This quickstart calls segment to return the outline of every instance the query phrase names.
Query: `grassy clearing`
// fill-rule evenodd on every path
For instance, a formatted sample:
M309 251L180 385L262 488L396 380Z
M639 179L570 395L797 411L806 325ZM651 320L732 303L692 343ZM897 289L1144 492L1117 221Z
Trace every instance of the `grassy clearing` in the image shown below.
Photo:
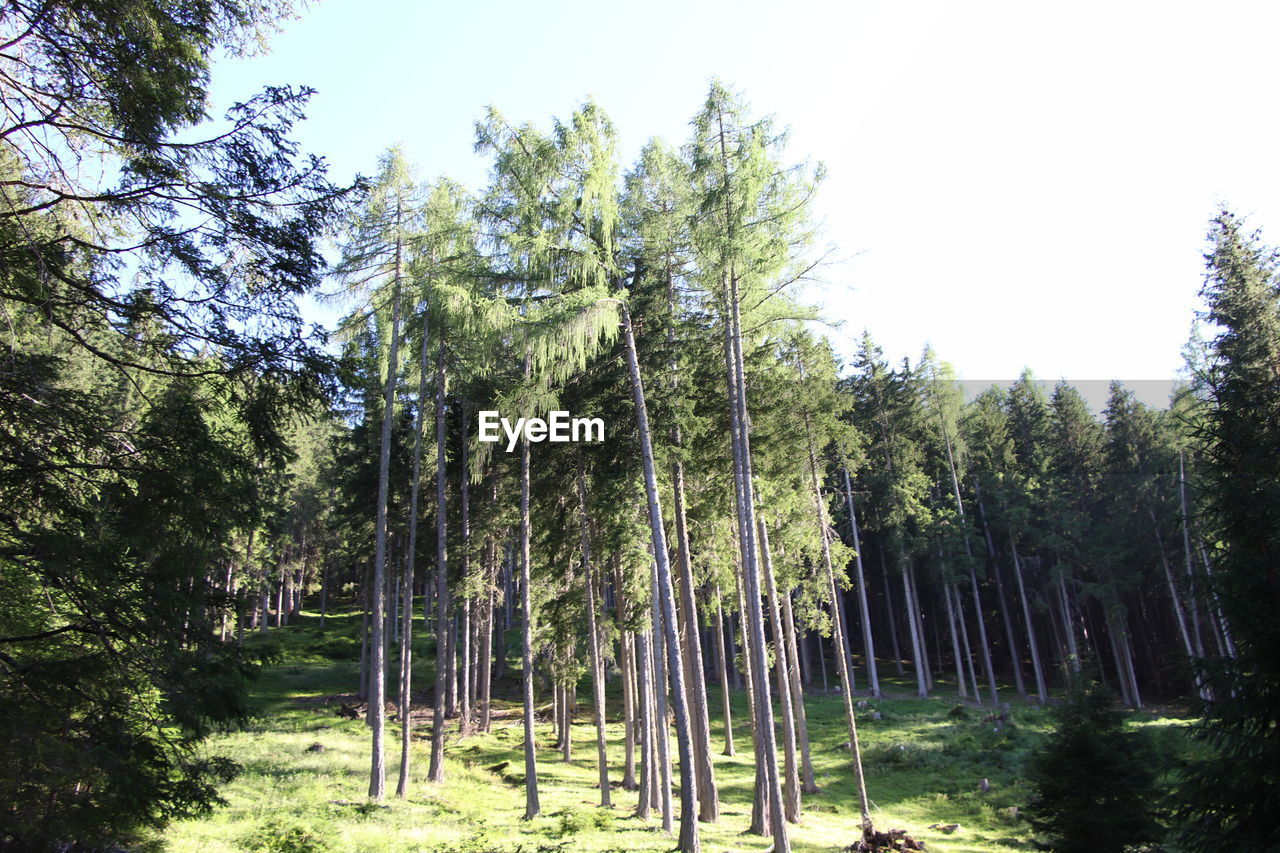
M573 761L566 764L552 747L551 724L539 724L539 782L543 816L523 822L522 726L518 711L495 721L492 733L459 739L455 725L448 740L445 785L427 783L428 727L416 717L411 794L402 801L393 796L399 761L399 725L388 725L388 797L382 804L367 801L369 735L363 721L340 719L335 711L356 682L355 619L337 617L322 634L315 616L306 616L264 641L280 647L282 662L265 672L255 691L256 718L248 730L213 737L206 749L239 762L245 769L222 793L228 804L205 818L174 823L147 843L149 850L179 853L246 851L289 853L416 851L439 853L553 853L557 851L667 851L674 847L656 819L641 821L632 815L637 795L615 787L610 811L597 808L594 727L589 720L589 683L583 686ZM870 701L860 714L860 731L876 826L904 828L935 851L988 853L1031 849L1030 829L1019 813L1030 792L1020 774L1027 754L1050 724L1046 711L1016 704L1006 721L984 719L992 710L972 707L953 713L954 700L896 698ZM842 702L830 693L806 698L818 794L805 797L803 822L791 830L796 853L840 850L858 837L856 787L844 743ZM733 697L737 757L714 756L722 803L720 823L701 826L704 851L767 851L769 840L744 834L750 816L752 775L745 695ZM608 728L612 781L622 779L622 721L611 718ZM711 690L716 753L724 746L718 690ZM416 696L425 716L430 665L418 667ZM1173 732L1181 720L1147 714L1141 722ZM931 824L960 824L953 834L928 829ZM415 652L419 661L430 662L426 641ZM495 709L519 709L514 694ZM889 681L887 690L906 692L910 687ZM610 710L620 707L620 697L610 695ZM978 790L982 778L990 783L986 794Z

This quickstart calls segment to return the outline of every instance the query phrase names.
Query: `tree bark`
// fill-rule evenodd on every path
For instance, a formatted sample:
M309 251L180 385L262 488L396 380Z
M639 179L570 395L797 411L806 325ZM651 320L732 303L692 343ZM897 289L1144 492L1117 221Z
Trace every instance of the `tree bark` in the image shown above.
M623 304L621 314L642 455L654 559L655 595L661 611L667 655L669 661L681 772L681 827L678 847L684 853L696 853L700 848L697 825L697 810L694 763L692 752L691 723L685 699L687 692L684 676L682 655L676 632L674 595L663 519L661 512L647 411L630 313Z
M530 820L541 812L538 791L536 757L532 644L531 558L530 539L530 454L527 437L522 436L520 443L521 452L520 473L520 522L519 538L521 569L522 648L522 683L524 714L524 746L526 805L524 819ZM531 371L531 355L527 349L524 361L524 374L527 380Z
M757 516L762 570L768 602L771 631L774 644L774 666L783 724L784 770L785 779L783 785L784 814L789 822L795 823L799 821L801 798L798 762L796 752L796 726L791 693L788 681L789 665L771 556L767 527L762 517Z
M445 368L446 348L443 328L439 336L436 370L436 402L435 409L437 456L436 487L437 495L436 634L436 671L434 698L431 755L428 778L432 782L439 783L444 781L444 742L446 694L452 667L448 602L447 516L446 413L447 380Z
M856 515L856 509L853 501L850 478L847 468L842 467L847 505L850 521L850 526L855 554L856 581L858 589L858 599L863 631L864 648L868 669L869 681L873 697L882 697L878 676L870 613L868 602L859 531Z
M1010 536L1010 544L1015 576L1026 624L1033 669L1037 685L1038 699L1042 705L1047 703L1048 695L1041 663L1033 620L1025 587L1016 541Z
M383 417L381 427L378 490L375 527L375 561L373 584L371 656L370 722L372 730L371 769L368 796L375 800L381 800L385 792L385 658L384 627L387 537L387 513L390 455L400 331L400 295L402 268L402 246L398 240L395 246L395 265L392 294L392 328L384 396ZM401 202L397 199L397 228L402 216Z
M717 655L720 667L720 676L725 737L725 746L722 754L726 756L732 756L736 755L732 726L731 696L730 692L725 639L725 628L723 614L723 607L720 597L721 593L717 585L716 592L716 641Z

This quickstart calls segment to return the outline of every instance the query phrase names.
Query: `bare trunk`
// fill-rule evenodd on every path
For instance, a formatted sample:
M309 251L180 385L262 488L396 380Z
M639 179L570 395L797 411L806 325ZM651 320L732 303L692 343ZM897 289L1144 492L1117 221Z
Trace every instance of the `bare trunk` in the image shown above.
M459 730L462 735L470 734L473 724L474 679L472 666L473 654L473 593L471 578L470 509L470 469L468 455L468 432L469 414L464 401L460 423L461 438L460 453L461 569L461 587L463 591L461 634L462 639L461 660L462 669L459 696L460 711Z
M865 655L867 663L869 679L872 695L878 697L882 695L879 682L866 584L858 524L852 494L850 477L847 469L842 468L845 486L845 492L855 555L855 567L859 606L862 623Z
M1045 704L1049 700L1039 653L1034 624L1025 587L1016 541L1011 538L1010 543L1015 576L1027 630L1030 651L1034 673L1037 685L1037 692L1040 703Z
M663 519L660 504L647 411L630 315L624 304L621 314L642 455L654 559L655 597L661 612L667 657L669 662L681 773L681 822L679 849L684 853L696 853L700 848L697 825L697 800L690 718L685 699L687 692L683 668L683 658L676 631L674 594Z
M796 751L796 727L788 676L789 666L772 563L767 527L762 518L758 517L759 542L762 570L768 602L771 631L774 645L774 666L783 725L784 767L783 797L785 818L792 823L798 822L801 808L799 773Z
M526 804L524 819L530 820L541 812L538 793L534 715L534 697L532 643L531 560L530 537L530 452L527 438L522 438L520 444L521 451L520 494L520 527L519 536L521 571L522 647L522 682L524 713L524 749ZM531 371L531 354L526 350L523 372L527 380Z
M720 591L717 586L716 593L716 639L717 655L719 662L725 737L725 746L722 754L726 756L734 756L736 752L732 728L732 714L725 637L725 629L722 603L720 599Z
M900 552L901 574L908 620L908 626L911 643L919 697L927 698L929 693L922 637L918 629L917 619L919 614L914 597L908 569L908 558Z
M433 711L431 756L428 777L431 782L438 783L444 781L444 744L446 703L449 677L452 667L448 611L448 591L446 463L446 405L447 383L445 369L445 338L442 330L439 341L436 368L436 404L435 408L437 465L436 479L437 503L436 620L436 670Z
M953 602L951 595L952 588L951 584L945 584L946 610L954 658L959 698L963 700L969 698L964 670Z
M803 690L799 672L796 662L798 647L790 594L782 594L784 630L788 652L789 680L792 702L796 720L797 738L801 759L801 772L802 792L808 794L817 793L819 789L815 780L811 760L809 736L807 726L807 716L803 698Z
M585 590L585 603L593 692L593 708L597 735L598 777L602 807L611 807L606 740L604 665L600 647L595 600L596 594L591 553L590 534L586 511L587 501L585 479L580 456L578 457L577 484L579 507L578 511Z
M395 249L395 267L392 296L392 324L380 441L379 473L375 528L375 553L372 612L370 712L369 719L372 731L371 769L368 796L376 800L382 799L385 791L385 651L384 628L387 539L387 512L392 423L393 419L400 330L401 245L398 240ZM397 226L401 214L398 203Z

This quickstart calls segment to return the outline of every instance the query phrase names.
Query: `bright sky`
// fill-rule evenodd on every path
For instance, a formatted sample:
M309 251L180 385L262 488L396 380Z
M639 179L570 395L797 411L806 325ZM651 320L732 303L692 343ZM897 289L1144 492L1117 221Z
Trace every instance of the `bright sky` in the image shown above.
M840 260L822 273L829 285L813 295L842 326L832 335L845 352L865 326L891 359L916 358L927 341L968 380L1011 380L1026 365L1041 379L1168 379L1179 369L1203 274L1204 233L1218 204L1227 203L1273 242L1280 242L1276 33L1280 31L1280 3L771 2L691 0L457 3L322 0L285 25L265 57L223 61L213 70L216 109L269 83L304 83L319 90L298 136L308 150L327 156L337 179L373 171L379 152L400 140L425 177L444 173L479 189L489 164L473 152L473 124L490 102L514 120L545 123L593 95L615 121L626 165L651 135L682 143L713 75L744 91L758 113L771 113L792 130L790 158L825 162L829 172L817 207Z

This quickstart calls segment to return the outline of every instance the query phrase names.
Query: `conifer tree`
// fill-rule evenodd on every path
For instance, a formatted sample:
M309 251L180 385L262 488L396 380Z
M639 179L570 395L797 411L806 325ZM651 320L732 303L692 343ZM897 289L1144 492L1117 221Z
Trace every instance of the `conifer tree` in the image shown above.
M1280 624L1275 617L1280 599L1280 467L1280 309L1276 253L1244 230L1241 221L1224 209L1211 223L1203 297L1213 332L1209 358L1200 377L1206 394L1207 412L1196 428L1205 448L1206 499L1214 569L1212 591L1229 624L1238 658L1205 669L1215 689L1193 734L1212 751L1209 756L1189 767L1178 793L1180 844L1187 850L1266 849L1280 845L1280 782L1277 778L1280 737L1275 722L1280 704Z

